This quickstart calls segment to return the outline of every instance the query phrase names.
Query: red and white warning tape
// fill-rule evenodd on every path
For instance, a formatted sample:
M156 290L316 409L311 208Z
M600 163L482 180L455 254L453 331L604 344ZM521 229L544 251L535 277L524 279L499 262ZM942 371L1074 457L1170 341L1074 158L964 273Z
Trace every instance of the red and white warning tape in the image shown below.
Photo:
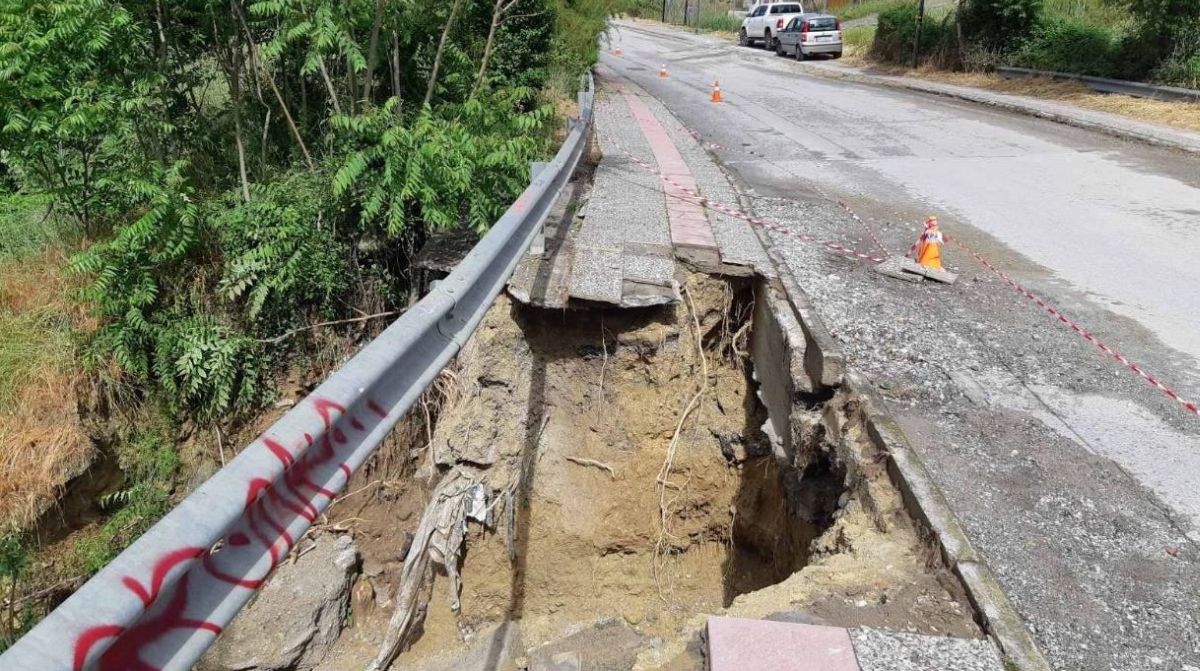
M1156 377L1105 343L1053 305L1027 289L1013 279L984 256L960 240L946 236L946 240L960 247L1024 297L1034 303L1046 313L1068 327L1106 355L1120 363L1182 406L1186 411L1200 416L1200 407L1196 402L1185 399L1176 391L1160 382ZM833 251L874 262L881 262L885 259L860 252L832 241L822 240L746 214L740 210L709 200L697 192L683 186L622 147L618 143L612 142L629 158L644 169L658 176L665 182L696 199L698 204L793 238L820 244ZM869 225L863 220L845 203L839 200L838 204L856 221L863 225L877 246L887 255L887 249ZM725 149L721 145L705 141L701 135L691 129L680 126L706 148ZM918 243L913 243L908 252L908 256L914 256Z
M885 255L889 254L889 250L875 233L874 229L853 210L849 205L839 199L837 202L840 207L847 212L850 217L861 225L867 232L876 245Z
M683 185L635 155L610 138L606 138L632 161L648 172L655 175L679 191L693 198L695 203L747 222L753 225L762 227L796 239L819 244L834 252L877 263L886 259L864 253L833 241L820 239L759 218L749 216L737 208L709 199L698 192Z
M1200 415L1200 407L1197 403L1183 398L1179 393L1163 384L1154 376L1102 341L1075 321L1068 317L1053 305L1030 291L1014 280L985 257L963 242L947 236L947 240L964 250L999 277L1012 288L1026 298L1034 303L1049 315L1068 327L1109 357L1117 361L1135 373L1152 386L1158 389L1170 398L1179 403L1192 414Z

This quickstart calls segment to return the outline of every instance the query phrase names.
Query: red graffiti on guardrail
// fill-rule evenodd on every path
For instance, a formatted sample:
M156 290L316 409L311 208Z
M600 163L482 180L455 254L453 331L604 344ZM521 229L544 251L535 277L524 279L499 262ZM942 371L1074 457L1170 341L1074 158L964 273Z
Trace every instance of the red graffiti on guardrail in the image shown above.
M219 636L223 627L199 617L188 617L189 586L198 591L205 589L203 583L210 579L249 590L259 589L279 562L292 550L296 540L288 528L298 517L312 523L353 473L341 451L351 442L340 424L344 421L353 431L364 432L369 428L360 418L346 414L346 407L329 399L314 397L311 401L325 428L317 440L307 433L292 452L275 438L263 436L260 443L284 466L284 473L274 481L265 477L253 477L247 482L244 513L231 532L215 548L185 547L169 551L154 562L147 584L132 576L123 577L120 583L142 602L145 615L133 626L105 624L88 628L76 638L73 653L73 670L82 671L92 663L96 671L158 671L158 667L142 659L142 653L149 645L178 630L206 631ZM164 589L169 573L200 558L204 571L196 575L184 573L173 586ZM270 556L270 564L260 576L249 576L244 572L255 565L265 550ZM327 469L336 465L344 480L333 490L318 483L333 476ZM377 418L372 425L387 417L387 411L373 399L365 404ZM94 648L107 639L116 640L95 659L91 659Z

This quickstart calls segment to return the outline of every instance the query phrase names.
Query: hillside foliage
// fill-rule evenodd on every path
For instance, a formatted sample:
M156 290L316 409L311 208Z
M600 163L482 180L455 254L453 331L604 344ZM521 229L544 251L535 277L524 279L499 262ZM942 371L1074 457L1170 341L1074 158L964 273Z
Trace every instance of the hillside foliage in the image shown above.
M90 243L71 265L90 281L82 297L101 321L86 350L97 370L115 360L120 380L159 398L176 416L207 420L256 408L271 392L264 378L291 348L305 347L303 336L276 342L273 336L312 322L353 316L360 305L402 305L408 288L408 259L433 231L465 226L483 232L528 181L528 163L549 153L556 122L550 100L555 88L569 95L592 62L608 8L602 0L457 0L434 4L400 0L176 0L0 0L0 161L8 190L44 194Z
M1200 88L1200 0L963 0L949 17L926 18L923 35L928 35L933 45L921 48L921 60L944 66L986 69L999 65L1014 65L1036 69L1159 82ZM915 4L900 2L882 10L871 54L880 61L907 62L912 58L912 37L916 31Z

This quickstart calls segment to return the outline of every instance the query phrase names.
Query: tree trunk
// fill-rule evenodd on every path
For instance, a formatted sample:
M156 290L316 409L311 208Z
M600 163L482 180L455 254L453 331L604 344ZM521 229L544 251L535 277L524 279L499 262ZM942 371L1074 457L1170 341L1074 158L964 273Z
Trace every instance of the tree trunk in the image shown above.
M399 46L399 38L397 33L393 31L392 69L392 90L393 96L399 100L401 96L400 59ZM399 109L399 105L397 105L397 110Z
M237 149L240 181L243 198L245 202L250 202L251 197L248 186L248 175L245 150L243 139L241 118L242 114L242 107L240 94L241 84L241 49L239 47L232 50L232 75L230 79L230 92L233 104L233 113L235 124L235 141Z
M318 58L319 71L326 86L336 114L341 115L342 113L336 91L329 74L323 56Z
M272 111L267 107L260 144L260 165L265 175L267 168L267 150L268 134Z
M313 172L317 171L315 165L281 93L276 85L274 78L270 72L263 70L271 89L294 137L301 150L308 168ZM257 62L261 63L261 60L257 59L257 49L245 20L239 8L234 7L235 13L245 33L251 56Z
M371 104L374 85L374 74L378 61L377 55L378 39L383 17L384 0L376 0L374 10L374 16L368 44L368 54L363 97L367 104Z
M430 76L428 81L425 95L423 101L423 106L429 106L436 88L436 82L446 44L448 41L450 31L460 9L462 4L462 0L455 0L441 36Z
M494 46L495 36L499 25L502 19L502 13L504 10L503 0L496 0L491 23L479 69L470 93L467 99L473 99L483 84L488 64L490 60Z

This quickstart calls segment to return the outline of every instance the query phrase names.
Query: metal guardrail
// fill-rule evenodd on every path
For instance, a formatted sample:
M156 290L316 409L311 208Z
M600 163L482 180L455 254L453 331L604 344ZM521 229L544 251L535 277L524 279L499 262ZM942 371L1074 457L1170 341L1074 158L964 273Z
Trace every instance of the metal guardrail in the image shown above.
M0 657L3 671L161 671L190 669L399 420L474 331L540 228L578 163L592 118L594 84L589 74L585 90L579 93L580 119L572 119L568 135L553 160L533 176L531 183L450 275L222 469L216 473Z
M1162 100L1200 102L1200 90L1168 86L1159 86L1136 82L1108 79L1093 76L1001 66L996 68L997 74L1006 78L1026 78L1041 77L1062 80L1079 81L1095 91Z

